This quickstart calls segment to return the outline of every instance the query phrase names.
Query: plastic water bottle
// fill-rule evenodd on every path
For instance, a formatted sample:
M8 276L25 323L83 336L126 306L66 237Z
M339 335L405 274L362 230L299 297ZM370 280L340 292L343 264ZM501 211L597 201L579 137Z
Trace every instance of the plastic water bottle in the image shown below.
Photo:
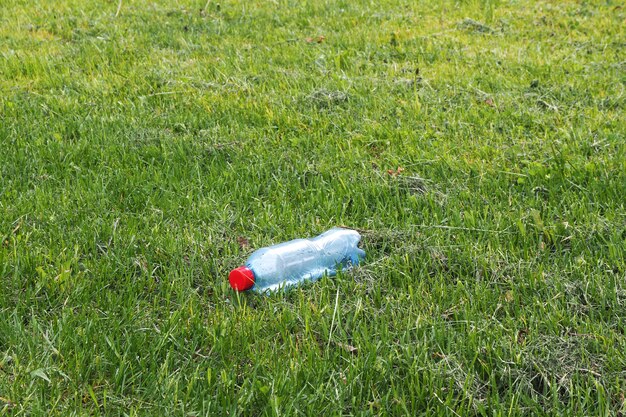
M251 290L262 293L268 291L273 291L300 283L304 281L315 281L325 275L330 276L335 276L339 267L345 269L357 264L365 257L365 252L357 246L361 238L360 234L352 229L334 228L314 238L308 239L297 239L257 250L248 259L245 265L232 270L229 275L229 280L231 287L238 291Z

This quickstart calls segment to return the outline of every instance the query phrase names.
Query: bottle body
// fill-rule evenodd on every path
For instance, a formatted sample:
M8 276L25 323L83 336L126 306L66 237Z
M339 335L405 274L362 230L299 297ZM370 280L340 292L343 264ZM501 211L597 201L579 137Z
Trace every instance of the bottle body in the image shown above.
M338 268L348 268L359 263L365 255L364 251L357 246L361 238L358 232L348 229L334 228L312 239L297 239L257 250L247 259L246 266L254 273L254 283L253 290L259 292L274 291L278 289L295 285L303 281L314 281L325 275L332 276L336 274Z

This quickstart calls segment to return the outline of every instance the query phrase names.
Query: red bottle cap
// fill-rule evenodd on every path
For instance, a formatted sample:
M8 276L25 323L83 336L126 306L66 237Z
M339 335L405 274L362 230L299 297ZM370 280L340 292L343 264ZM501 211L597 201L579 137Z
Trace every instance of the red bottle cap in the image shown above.
M245 266L242 266L232 270L229 275L229 281L232 288L238 291L244 291L249 289L254 286L255 279L253 271Z

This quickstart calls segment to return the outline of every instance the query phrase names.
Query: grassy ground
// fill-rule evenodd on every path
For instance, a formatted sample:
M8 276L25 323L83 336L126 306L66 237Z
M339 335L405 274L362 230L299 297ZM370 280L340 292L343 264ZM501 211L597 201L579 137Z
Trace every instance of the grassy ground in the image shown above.
M54 1L0 0L0 415L449 415L620 415L626 412L626 92L626 8L618 1L545 2L515 1L456 2L372 1ZM227 274L256 248L297 237L313 236L337 224L360 229L368 255L364 267L278 296L235 295L227 286Z

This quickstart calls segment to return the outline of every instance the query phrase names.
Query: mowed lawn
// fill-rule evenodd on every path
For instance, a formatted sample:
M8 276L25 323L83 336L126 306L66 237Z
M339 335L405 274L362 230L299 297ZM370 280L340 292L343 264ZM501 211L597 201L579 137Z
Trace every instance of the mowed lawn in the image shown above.
M621 1L511 1L166 0L0 0L0 416L79 415L177 416L276 415L288 416L391 415L493 416L512 415L624 415L626 405L626 7ZM362 267L288 292L266 296L231 291L226 276L255 249L294 238L314 236L336 225L359 229L368 258Z

